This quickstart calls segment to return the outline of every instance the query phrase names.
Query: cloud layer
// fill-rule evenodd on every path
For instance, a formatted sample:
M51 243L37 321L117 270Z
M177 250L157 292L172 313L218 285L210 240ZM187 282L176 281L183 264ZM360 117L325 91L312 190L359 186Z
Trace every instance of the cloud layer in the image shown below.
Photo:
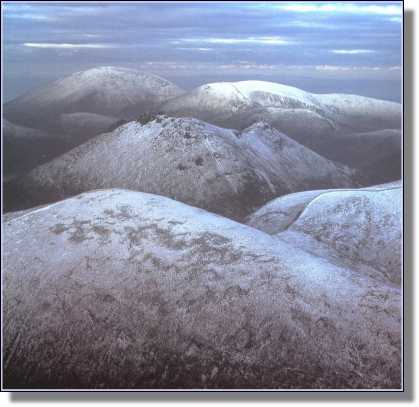
M64 49L81 49L85 48L94 49L113 48L117 45L113 44L103 44L85 43L81 44L63 43L25 43L22 45L26 47L37 48L41 48Z
M347 79L349 72L355 72L359 79L368 80L374 71L375 79L400 79L400 72L393 68L401 66L401 32L402 2L321 2L185 3L38 3L10 3L2 6L4 29L3 39L6 86L9 90L13 88L12 81L19 76L33 77L35 81L54 79L62 74L98 65L118 65L143 68L152 67L154 73L173 77L189 74L193 79L201 75L204 82L208 73L222 77L233 65L238 78L244 75L260 75L284 74L282 81L297 75L316 78L321 74L325 80L331 71L319 69L315 67L338 67L333 74Z

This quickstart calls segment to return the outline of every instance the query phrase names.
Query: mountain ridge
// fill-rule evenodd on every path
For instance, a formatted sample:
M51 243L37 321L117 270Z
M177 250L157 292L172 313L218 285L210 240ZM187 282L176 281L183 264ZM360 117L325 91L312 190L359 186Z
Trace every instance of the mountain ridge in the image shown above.
M235 218L242 218L252 209L277 196L314 186L323 187L352 186L357 184L357 174L348 167L329 161L284 135L265 123L258 123L241 132L221 128L196 119L158 117L144 125L137 122L130 122L109 133L102 134L16 180L16 185L23 195L28 194L33 205L64 198L91 189L117 187L164 195L208 210Z

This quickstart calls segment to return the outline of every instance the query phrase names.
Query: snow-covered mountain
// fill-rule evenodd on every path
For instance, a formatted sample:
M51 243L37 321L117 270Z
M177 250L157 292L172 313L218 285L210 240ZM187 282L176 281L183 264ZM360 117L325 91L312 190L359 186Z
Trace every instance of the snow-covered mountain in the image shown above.
M178 109L192 110L202 114L214 114L214 113L230 115L250 107L272 107L295 108L305 108L311 110L316 110L320 109L319 102L310 94L297 88L269 82L259 81L244 81L240 82L226 82L214 83L203 85L183 95L171 100L163 106L168 110L173 109L174 113Z
M5 117L15 123L42 129L56 128L57 124L61 115L70 113L85 112L108 116L120 119L135 119L143 113L152 111L154 107L171 98L179 95L183 92L177 86L166 80L151 74L146 74L136 70L109 66L105 66L78 72L48 85L31 91L5 104L4 109Z
M353 95L337 94L313 94L294 87L262 81L223 82L204 85L186 93L166 80L130 69L111 67L99 67L76 73L42 88L30 92L6 104L4 108L6 118L14 122L63 136L70 146L75 146L98 134L109 131L129 120L136 119L146 122L159 111L177 117L197 118L219 126L242 130L259 121L264 121L308 148L331 160L338 161L362 170L365 174L364 184L372 184L394 180L401 176L401 138L400 134L401 118L401 104Z
M129 388L302 389L399 389L401 381L401 294L399 285L383 280L358 263L325 257L253 228L161 196L122 190L103 190L90 192L16 216L4 224L3 267L3 309L4 387L9 388ZM311 231L329 239L323 243L333 246L351 238L355 225L366 224L364 209L374 216L368 221L372 232L389 232L393 226L372 214L375 203L386 209L386 192L358 192L352 196L338 191L328 193L312 201L298 222L303 236ZM352 201L350 214L361 215L352 228L348 229L339 221L339 228L333 229L334 220L347 220L346 207ZM373 242L366 242L369 248L383 249L387 247L378 234ZM361 259L369 261L366 247Z
M159 194L239 220L270 199L285 194L311 188L351 187L357 184L357 174L347 167L329 161L284 135L265 123L258 123L240 132L214 126L196 119L171 118L160 116L145 125L136 122L130 122L109 133L98 136L65 154L35 169L17 181L18 200L21 205L26 199L27 205L32 206L65 198L81 192L102 188L121 188Z
M221 126L238 129L242 129L257 121L266 121L277 129L327 158L334 160L337 152L345 153L345 141L341 140L342 136L357 133L388 129L401 129L401 105L397 103L354 95L338 94L313 94L294 87L262 81L243 81L215 83L204 85L164 103L161 108L162 112L173 116L198 118ZM387 151L394 145L390 139L383 139L381 143ZM351 151L356 161L358 153L362 155L362 149L357 148ZM372 183L385 181L390 179L372 179Z
M218 124L241 128L246 127L250 123L242 123L243 118L253 113L264 114L268 117L272 115L274 120L277 112L281 115L283 120L287 121L286 112L291 115L302 114L305 118L312 116L313 120L329 122L332 127L338 127L341 132L367 131L390 128L401 128L401 105L397 103L354 95L338 94L313 94L294 87L263 81L242 81L240 82L223 82L204 85L182 95L172 99L163 104L162 109L165 113L180 116L190 116ZM280 118L275 118L280 122Z

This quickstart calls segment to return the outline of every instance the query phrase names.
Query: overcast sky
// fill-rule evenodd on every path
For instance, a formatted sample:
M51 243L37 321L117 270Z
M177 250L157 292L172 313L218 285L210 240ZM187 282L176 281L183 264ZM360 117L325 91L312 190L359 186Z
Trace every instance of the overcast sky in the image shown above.
M102 65L115 65L135 68L162 76L186 88L191 88L206 82L227 80L262 79L294 85L310 91L354 93L400 101L402 2L358 2L288 2L164 3L46 3L2 2L5 100L10 99L27 90L76 71Z

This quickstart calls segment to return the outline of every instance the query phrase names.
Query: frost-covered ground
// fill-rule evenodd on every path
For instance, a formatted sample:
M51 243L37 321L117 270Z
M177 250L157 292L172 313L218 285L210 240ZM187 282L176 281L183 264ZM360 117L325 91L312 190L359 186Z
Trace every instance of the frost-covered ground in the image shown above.
M164 197L125 190L102 190L88 193L17 216L5 223L4 268L4 373L6 387L75 388L357 388L400 388L400 284L374 277L369 270L340 264L253 228Z
M402 203L402 189L400 183L392 183L369 188L349 190L323 190L302 192L275 199L247 218L247 224L257 228L302 248L326 257L338 258L359 266L367 265L373 268L372 273L389 282L400 284L402 273L401 265Z

